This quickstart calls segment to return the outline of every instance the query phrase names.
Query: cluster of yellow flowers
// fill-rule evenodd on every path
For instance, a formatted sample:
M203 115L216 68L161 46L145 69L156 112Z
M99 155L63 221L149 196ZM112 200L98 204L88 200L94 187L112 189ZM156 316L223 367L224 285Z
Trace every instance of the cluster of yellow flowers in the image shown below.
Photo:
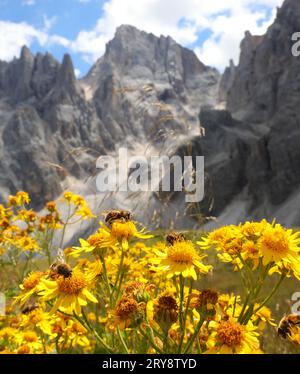
M84 199L67 191L59 203L50 202L39 215L27 207L30 202L29 196L22 191L9 198L7 206L0 205L0 265L1 279L7 273L6 268L13 272L18 286L15 290L11 281L6 293L8 297L6 316L0 317L0 353L219 353L262 353L260 339L267 325L276 326L267 306L285 278L293 276L300 280L300 234L273 222L248 222L235 226L225 226L199 238L197 242L190 241L181 233L174 232L168 233L163 241L148 233L135 222L129 212L112 210L106 214L97 231L85 239L80 239L77 247L64 247L64 238L69 226L83 219L96 219ZM243 295L223 294L213 289L199 289L199 279L213 273L213 267L208 264L205 251L215 249L220 260L232 264L233 270L239 272L244 290ZM296 316L287 316L277 329L280 335L300 345L300 318ZM272 290L266 293L264 285L267 278L274 275L277 281ZM67 208L66 218L61 212L58 204L64 204Z

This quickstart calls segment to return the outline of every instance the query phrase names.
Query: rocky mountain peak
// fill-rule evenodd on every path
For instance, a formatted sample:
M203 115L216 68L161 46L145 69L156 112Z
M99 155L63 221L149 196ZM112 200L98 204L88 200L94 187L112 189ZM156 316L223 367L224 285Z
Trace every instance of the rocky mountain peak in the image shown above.
M34 61L34 57L29 49L26 45L24 45L21 50L20 57L20 61L24 62L27 61L32 63Z
M188 123L195 131L199 131L199 106L206 105L213 106L217 103L216 96L219 79L219 73L215 70L204 65L197 57L194 52L181 46L170 37L163 36L159 37L128 25L121 25L116 31L114 38L107 44L105 53L96 63L87 76L80 81L96 106L99 118L107 124L107 128L114 140L120 141L124 138L124 134L136 137L143 137L147 142L147 137L158 131L157 123L161 123L162 119L166 118L166 124L165 131L179 130L186 131L184 123ZM164 105L169 105L168 113L163 113L158 109ZM134 104L139 102L139 108Z
M75 76L73 63L70 55L68 54L64 54L63 60L59 70L58 79L60 83L68 85L73 85L76 80L76 76Z
M59 67L56 79L56 83L55 88L51 93L51 100L55 100L58 104L60 102L64 103L68 103L76 101L78 96L81 94L79 86L75 75L73 63L70 54L65 54L62 62Z

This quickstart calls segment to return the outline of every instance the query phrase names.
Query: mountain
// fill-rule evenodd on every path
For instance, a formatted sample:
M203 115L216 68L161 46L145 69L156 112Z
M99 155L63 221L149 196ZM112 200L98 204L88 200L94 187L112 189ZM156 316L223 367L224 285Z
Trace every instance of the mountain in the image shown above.
M62 183L68 174L80 179L91 169L94 158L93 153L103 151L104 147L101 135L102 123L96 115L93 107L85 100L84 93L75 77L72 62L70 56L66 55L60 65L50 54L32 56L27 47L23 47L20 58L8 63L0 62L0 125L1 139L0 176L1 196L3 200L10 193L14 193L18 190L25 190L31 194L34 206L39 208L48 200L57 197L62 191ZM87 149L84 153L74 155L74 150Z
M207 188L206 199L202 205L206 213L218 217L220 223L229 223L247 219L275 218L288 225L300 225L300 212L296 208L300 201L300 129L299 125L300 119L299 95L300 89L300 59L292 55L292 35L300 30L300 3L296 0L286 0L278 11L274 22L263 36L252 35L247 31L241 45L240 61L236 67L232 63L225 71L221 80L219 96L221 100L226 102L226 111L202 110L200 115L202 126L207 130L204 138L196 137L193 142L194 153L206 155Z
M177 132L179 137L192 132L199 133L198 111L201 105L215 105L220 75L216 70L202 64L193 52L180 46L170 37L158 37L142 32L131 26L124 25L117 29L114 39L108 43L105 54L93 67L87 76L80 81L76 80L70 55L65 55L61 65L49 54L33 56L27 47L23 47L20 57L9 63L0 62L0 130L1 134L0 181L0 195L3 201L11 193L21 190L27 190L32 197L34 207L39 208L48 200L56 198L71 181L75 184L95 174L95 161L98 156L111 152L121 144L132 147L136 144L159 143L173 131Z
M286 225L300 225L300 212L295 209L300 200L300 130L299 126L300 58L293 57L291 35L300 30L300 3L296 0L286 0L278 11L276 19L265 35L256 36L247 31L241 45L240 61L237 66L231 63L222 76L213 68L203 65L193 52L180 46L172 38L145 33L132 26L124 25L118 28L113 39L107 44L105 52L83 79L76 80L71 59L67 54L60 64L49 53L33 55L25 46L19 58L9 62L0 62L0 197L3 201L8 194L27 189L33 199L33 206L38 209L48 200L57 198L67 187L84 195L97 210L120 207L135 210L137 218L148 224L155 222L157 226L191 226L200 222L193 218L200 214L217 217L217 222L208 223L208 227L218 224L233 223L246 219L275 218ZM96 171L95 162L99 155L108 154L116 158L120 146L127 146L131 155L150 157L154 155L205 155L205 199L199 204L186 205L181 193L159 194L150 192L132 195L119 192L112 194L98 193L95 183Z
M123 25L117 29L114 39L108 43L103 57L98 60L82 83L86 89L88 97L92 97L98 116L104 123L109 135L109 141L113 143L120 142L124 143L124 139L140 138L153 141L153 135L157 136L156 141L160 141L163 135L158 135L158 127L163 130L163 123L166 127L165 136L170 129L186 134L191 128L198 131L199 120L198 119L199 107L208 105L213 107L216 103L216 96L218 88L219 74L215 69L208 67L201 63L192 51L182 47L171 38L162 36L158 38L152 34L148 34L128 25Z

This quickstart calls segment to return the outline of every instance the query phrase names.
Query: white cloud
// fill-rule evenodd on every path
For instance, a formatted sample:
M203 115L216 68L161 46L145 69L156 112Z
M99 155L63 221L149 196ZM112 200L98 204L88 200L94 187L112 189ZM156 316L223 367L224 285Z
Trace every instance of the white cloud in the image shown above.
M44 31L47 32L51 29L53 28L57 21L57 16L49 17L45 14L43 15Z
M89 30L82 30L71 45L72 50L82 54L86 61L93 62L103 54L107 42L113 37L116 27L122 24L130 24L142 30L159 35L170 35L178 42L186 46L193 45L197 42L199 32L205 29L212 29L212 34L203 46L194 46L196 52L203 62L217 67L221 69L227 65L229 58L233 57L236 62L239 51L239 45L245 30L255 33L264 33L269 22L265 22L260 26L256 25L258 21L264 19L266 15L262 10L256 11L258 5L265 5L272 9L276 6L282 4L283 0L175 0L138 0L109 0L103 6L103 14L93 29Z
M67 48L70 44L68 40L60 36L56 35L50 35L43 30L39 30L25 22L17 23L6 21L0 21L0 60L8 61L15 57L19 56L20 48L24 45L30 46L35 40L43 47L55 44L61 45Z
M80 70L75 68L74 71L76 77L79 78L81 74L81 71Z
M35 5L36 1L37 0L23 0L22 3L22 5L30 6Z
M71 41L61 36L49 33L58 18L43 16L44 26L40 30L25 22L17 23L6 21L0 21L0 60L10 60L14 57L19 55L21 46L25 44L30 47L33 42L38 42L43 48L52 45L60 45L81 55L86 62L93 63L104 53L106 43L113 38L116 28L122 24L130 24L142 30L158 35L169 35L181 44L192 47L203 62L221 69L228 65L230 57L237 63L239 54L239 45L246 29L255 35L264 33L271 20L266 18L266 12L257 5L264 5L273 10L273 18L275 14L275 6L281 5L284 0L163 0L107 0L102 7L101 16L93 29L80 31L75 40ZM203 44L198 41L199 35L204 30L211 30L211 35ZM32 5L37 0L23 0L23 4ZM82 3L88 2L91 0L75 0ZM99 4L99 14L101 9Z
M195 51L201 61L202 61L208 65L214 66L222 71L228 64L229 59L233 59L236 64L238 64L240 48L239 50L240 43L244 36L245 31L248 30L255 35L260 35L264 34L267 28L274 19L276 15L276 9L273 9L271 19L264 21L258 26L258 21L265 20L265 13L261 12L256 12L252 13L248 8L236 11L233 11L229 17L221 16L216 17L211 23L211 28L213 32L212 36L205 41L202 46L195 48Z

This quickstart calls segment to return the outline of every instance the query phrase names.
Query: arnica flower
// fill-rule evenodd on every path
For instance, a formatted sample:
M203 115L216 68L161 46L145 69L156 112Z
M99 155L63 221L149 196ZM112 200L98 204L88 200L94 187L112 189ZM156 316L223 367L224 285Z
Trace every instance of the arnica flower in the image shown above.
M212 330L206 344L208 349L207 353L235 354L236 353L257 353L259 349L258 333L256 332L256 328L251 321L246 325L241 325L235 318L231 317L227 320L222 320L219 322L211 321L208 328Z
M11 196L11 194L8 199L8 205L11 206L22 206L26 204L29 204L30 200L28 193L27 193L23 191L19 191L15 196Z
M179 309L177 301L174 296L172 292L166 291L161 294L158 298L154 300L153 305L153 320L158 323L162 330L166 332L170 329L173 324L178 320L178 311Z
M44 333L48 335L51 335L51 331L52 327L50 317L48 313L44 312L42 308L39 305L38 307L27 313L23 313L22 316L22 321L20 324L21 327L28 328L38 328Z
M111 223L111 228L109 228L105 225L104 224L102 225L105 230L110 234L112 238L117 239L121 242L123 250L127 250L128 248L128 242L131 238L136 237L136 238L145 239L151 238L154 236L152 235L146 234L144 233L145 229L144 228L139 231L138 230L134 222L132 221L124 221L126 222L119 221L115 221Z
M99 229L96 233L90 236L87 240L79 239L81 247L74 247L72 252L68 253L74 257L79 257L80 254L85 253L89 253L93 252L96 255L101 255L104 249L109 248L116 249L118 243L117 239L111 236L110 233L103 229Z
M130 296L134 297L138 302L146 302L150 300L150 296L149 289L144 283L137 281L131 281L124 286L124 294Z
M299 232L295 233L290 229L284 229L279 223L274 226L270 226L265 229L261 237L259 238L257 243L260 254L263 256L263 264L266 265L272 262L279 262L282 260L286 260L292 264L294 263L299 264L299 253L300 249L299 245L300 243Z
M66 191L63 196L62 200L67 202L70 206L70 204L74 204L76 209L74 213L73 214L77 216L80 216L83 220L97 217L92 213L92 212L88 206L86 201L79 195L71 193L73 192Z
M166 246L164 252L157 250L154 251L158 256L158 258L153 260L153 263L157 263L158 267L153 269L167 273L167 278L171 278L176 275L181 275L185 278L192 278L197 281L197 274L196 270L201 273L206 274L213 268L209 265L204 265L201 261L207 256L205 255L200 256L197 252L192 242L190 241L181 241L179 242L175 242L173 246Z
M252 269L254 270L258 267L260 260L260 254L257 246L254 241L250 240L246 240L242 245L242 251L241 255L244 261L247 261L248 259L252 260L253 264Z
M38 243L35 239L30 237L31 236L25 236L14 240L16 241L14 242L15 246L20 248L23 252L29 251L30 252L35 252L40 250L39 244Z
M37 218L37 214L33 211L31 210L27 210L21 209L23 210L18 211L18 215L14 218L14 221L19 220L21 220L27 223L31 223L35 222Z
M214 247L218 250L225 250L226 252L226 245L231 243L233 240L242 238L242 235L238 227L234 226L235 225L231 225L229 226L225 226L215 230L209 233L207 237L202 237L200 241L196 243L201 246L200 247L204 249L208 249L212 247Z
M115 320L115 325L118 325L122 329L130 327L135 327L141 323L143 314L143 304L139 304L132 296L124 295L118 302L115 309L113 313Z
M16 340L17 343L21 344L21 348L20 346L17 353L29 354L28 353L42 353L43 351L43 345L35 331L31 330L27 330L17 335ZM28 351L29 348L29 352Z
M241 225L239 227L242 234L247 240L250 240L255 241L263 232L270 224L264 219L260 222L250 222L248 221Z
M15 302L19 302L21 304L19 305L24 305L29 299L30 297L39 291L39 284L41 279L44 275L44 273L40 271L34 271L29 274L23 281L23 283L19 286L22 291L21 294L16 297Z
M50 313L53 313L59 309L67 313L73 314L73 312L79 315L81 314L81 307L86 306L89 301L95 303L99 302L92 294L89 289L93 287L94 279L94 274L89 275L76 268L74 268L70 277L59 276L54 280L42 279L42 289L40 293L43 301L49 301L56 299Z
M218 292L215 291L210 289L206 289L197 293L197 292L191 294L190 297L190 307L195 309L206 315L214 315L215 313L215 307L218 301Z
M8 327L4 327L4 328L0 330L0 339L8 339L13 338L16 334L18 330L16 328Z

